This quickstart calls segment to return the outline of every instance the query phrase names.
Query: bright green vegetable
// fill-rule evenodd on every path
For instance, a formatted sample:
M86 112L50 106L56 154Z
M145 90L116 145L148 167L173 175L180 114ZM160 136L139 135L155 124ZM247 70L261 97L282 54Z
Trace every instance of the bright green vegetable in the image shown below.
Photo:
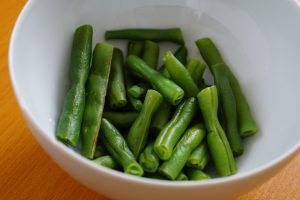
M199 104L200 109L202 113L205 123L207 131L207 141L211 156L218 174L221 176L228 176L234 174L236 171L236 166L233 155L229 143L225 134L218 120L217 114L218 106L218 97L217 90L216 86L212 86L206 88L199 92L197 96Z
M154 69L156 69L158 61L159 55L159 53L160 49L158 44L154 42L147 40L146 40L144 44L144 50L142 59L144 60L147 65Z
M108 111L103 113L103 117L104 117L110 121L113 125L119 129L123 129L130 128L133 123L138 116L139 114L139 112L134 111L116 112L112 111Z
M191 97L196 96L199 91L199 89L189 73L186 67L181 64L170 51L167 51L164 56L163 59L164 65L168 71L172 79L173 80L180 86L183 88L188 97Z
M216 85L219 93L219 95L221 106L222 114L224 118L226 134L233 154L237 156L242 154L244 150L244 148L240 134L239 134L237 117L236 108L236 104L234 96L227 74L227 72L225 64L221 63L211 66L211 67Z
M178 181L188 181L188 179L187 175L182 172L176 177L177 178L174 180Z
M134 72L139 74L142 78L148 81L153 85L156 90L162 94L166 101L167 101L173 105L175 105L179 104L182 99L184 95L184 90L183 92L182 88L177 85L172 81L166 78L161 74L147 65L143 60L136 56L132 55L131 54L128 58L127 62L130 70Z
M74 34L73 42L69 75L71 86L67 93L66 97L65 97L63 109L60 116L56 133L56 137L61 141L74 147L77 145L80 133L82 118L84 110L85 104L85 85L88 75L90 67L90 62L92 51L92 40L93 30L90 25L84 25L77 28Z
M146 40L150 40L155 42L166 41L174 42L180 44L184 44L182 33L180 28L159 29L145 29L141 28L137 29L131 28L133 29L110 30L105 32L105 38L106 40L111 39L117 39L136 40L140 40L142 41Z
M172 108L172 106L168 103L164 101L160 104L160 106L157 110L153 117L152 122L151 120L150 132L155 134L155 135L159 133L164 126L169 120L171 114Z
M107 119L103 118L102 117L101 128L101 132L100 137L102 141L106 148L114 159L120 164L121 164L123 168L125 173L138 176L142 176L144 172L143 173L143 169L137 162L133 154L129 148L125 140L121 134L119 132Z
M163 174L168 178L172 180L175 180L178 176L184 167L192 151L200 144L204 137L206 133L203 124L197 124L192 127L188 129L184 135L182 137L176 146L170 158L162 163L162 164L159 168L159 172Z
M146 90L142 87L138 85L133 85L133 86L129 88L127 92L128 92L128 95L130 95L134 98L139 98L145 94L146 92Z
M153 142L152 142L148 144L144 150L140 155L139 158L139 162L140 164L143 168L145 172L153 173L156 172L159 166L159 162L160 162L159 158L156 154L153 149Z
M149 89L146 94L146 95L142 109L138 116L131 127L128 133L127 140L128 145L131 150L137 159L139 155L144 148L145 147L148 136L150 123L153 115L163 100L163 98L161 94L155 90Z
M189 125L193 118L197 110L197 100L193 97L191 97L179 105L176 110L172 118L163 128L160 132L155 141L154 145L154 149L157 154L160 158L160 159L165 160L169 159L173 151L173 149L176 144L180 138L184 133L186 129Z
M207 144L206 142L202 142L199 146L195 148L193 152L191 154L186 163L187 167L195 168L201 170L203 170L207 164L210 159L210 155L208 149Z
M132 54L137 56L140 57L142 56L144 49L144 42L138 41L129 41L128 44L127 49L128 53L127 56L131 55Z
M108 94L110 106L112 108L121 108L125 106L126 106L127 102L125 85L124 74L124 66L123 68L124 63L123 54L121 50L117 48L114 48L113 52L113 56L112 60L111 67L110 77Z
M113 46L103 43L98 43L95 48L93 55L92 66L88 78L86 86L86 103L83 118L81 129L82 139L82 146L81 151L82 155L90 159L93 159L100 127L101 119L104 107L107 88L108 84L111 65L113 50Z
M257 125L251 112L250 107L247 101L245 96L242 91L240 87L240 85L237 79L228 66L227 65L228 76L232 90L234 94L236 102L238 122L239 126L239 131L242 137L253 135L258 131ZM202 56L210 68L215 64L221 63L225 63L224 62L217 48L210 38L204 38L196 41L196 44Z
M211 179L211 177L209 175L198 169L189 168L186 170L186 174L189 180L204 180Z
M189 58L188 62L186 67L189 73L194 81L198 86L199 87L201 87L201 85L203 82L203 74L206 68L206 65L201 61L195 58Z
M119 163L115 161L115 160L112 156L108 155L104 155L106 156L102 156L97 158L91 161L99 165L109 168L114 169L118 169L120 167Z

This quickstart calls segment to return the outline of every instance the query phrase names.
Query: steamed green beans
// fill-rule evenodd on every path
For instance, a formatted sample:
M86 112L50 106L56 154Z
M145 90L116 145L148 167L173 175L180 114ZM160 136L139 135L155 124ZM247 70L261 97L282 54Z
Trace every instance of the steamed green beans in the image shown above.
M207 143L203 141L198 147L196 147L189 157L186 164L188 166L186 167L195 168L201 170L203 170L209 161L210 157L209 151L208 150Z
M153 142L150 142L146 147L142 153L140 154L139 158L139 162L140 164L143 168L145 172L153 173L156 172L159 166L159 162L160 162L159 158L154 151L153 146Z
M125 84L123 68L124 62L123 58L123 54L121 50L117 48L113 48L113 54L111 66L111 71L110 75L108 95L109 99L110 107L115 109L116 108L121 108L125 106L126 106L127 102Z
M103 118L102 117L101 128L101 132L100 137L102 141L106 148L114 159L120 164L121 164L124 170L124 172L129 174L138 176L142 176L144 172L142 167L138 164L133 154L129 148L125 140L121 134L119 132L107 119Z
M162 165L159 168L159 172L166 176L168 178L172 180L176 179L176 178L180 173L184 167L192 151L200 144L204 137L206 133L203 124L197 124L192 127L188 129L180 140L177 144L171 156L168 160L164 161Z
M233 155L229 143L225 134L218 120L217 114L218 106L218 97L217 90L216 86L212 86L204 89L200 92L197 95L199 106L203 116L207 130L207 141L211 156L218 174L221 176L228 176L234 174L236 171L236 166Z
M237 79L229 67L227 67L228 75L231 87L235 97L236 103L237 114L239 126L239 130L241 135L243 137L255 134L258 130L257 125L252 115L249 104L248 103L245 96L242 91L240 87L240 85ZM223 59L220 53L215 45L210 38L203 38L196 41L196 44L202 56L210 68L215 64L222 63L224 63Z
M194 169L190 168L186 170L186 174L189 180L204 180L211 179L211 177L209 175L198 169Z
M165 160L169 159L173 151L173 149L176 144L180 138L184 133L186 129L189 125L195 114L197 109L197 103L195 98L191 97L184 102L179 105L176 110L174 115L170 121L166 124L160 132L156 139L155 138L154 149L155 151L160 158L160 159Z
M162 94L165 99L173 105L176 105L180 103L184 95L184 90L183 92L182 88L177 85L172 81L166 78L158 72L147 65L143 60L138 57L134 55L129 55L127 61L129 68L130 69L135 72L139 74L142 78L150 82L154 87L157 90Z
M139 114L139 112L135 111L126 111L120 112L112 111L108 111L103 113L103 117L109 120L115 126L120 129L123 129L130 128L133 123L138 116Z
M153 115L161 103L163 99L163 98L160 93L154 90L150 89L147 92L143 105L142 109L138 116L131 127L128 133L127 140L128 145L131 150L137 159L139 155L144 148L145 147L148 136L150 123Z
M105 39L107 40L112 39L116 39L137 40L142 40L140 41L150 40L155 42L166 41L174 42L180 44L184 44L183 36L180 28L159 29L144 29L140 28L140 29L136 28L138 29L131 28L133 29L126 29L114 30L106 31L105 34Z
M163 59L164 65L168 71L171 77L177 84L183 88L185 92L188 97L194 97L199 91L199 89L188 71L175 57L170 51L167 51L164 56Z
M97 158L93 160L92 161L92 162L105 167L113 169L118 169L120 167L119 163L115 161L115 160L112 156L108 155L104 155L106 156L102 156Z
M144 50L142 59L144 60L146 64L152 68L156 69L158 61L160 48L159 49L159 45L157 43L150 41L146 40L144 44Z
M171 113L172 106L167 102L163 101L160 106L157 110L153 117L152 121L151 122L150 131L156 135L159 133L164 126L169 120Z
M189 58L188 62L186 67L189 73L194 81L198 87L203 83L203 77L202 77L204 72L206 68L206 65L201 61L195 58Z
M90 60L92 53L92 40L93 30L90 25L84 25L77 28L74 34L72 50L71 57L70 69L69 74L71 86L66 95L64 102L63 109L60 116L56 132L56 137L63 142L71 145L74 147L77 145L80 133L81 128L81 124L84 111L85 101L85 85L88 75L90 67Z

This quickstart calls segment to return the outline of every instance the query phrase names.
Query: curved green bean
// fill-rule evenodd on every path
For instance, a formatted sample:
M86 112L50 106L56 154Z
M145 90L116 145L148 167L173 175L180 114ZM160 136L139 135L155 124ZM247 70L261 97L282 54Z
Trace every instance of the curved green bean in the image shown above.
M153 142L152 142L148 144L144 150L140 155L139 158L139 162L140 164L143 168L145 172L153 173L156 172L159 166L159 162L160 162L159 158L156 154L153 149Z
M160 159L165 160L169 159L173 151L173 149L176 144L180 138L184 133L186 129L192 120L197 110L197 105L196 100L193 96L179 105L176 110L172 118L163 128L155 140L154 145L154 149L157 154L160 158Z
M105 167L113 169L118 169L120 167L119 163L115 161L115 160L112 156L108 155L104 155L106 156L102 156L97 158L93 160L92 161L92 162Z
M121 164L123 168L125 173L138 176L142 176L144 172L142 167L138 164L133 154L129 148L125 140L121 134L119 132L107 119L103 118L102 117L101 127L101 131L100 138L106 148L114 159L120 164Z
M90 67L90 60L92 52L92 39L93 31L92 26L88 25L84 25L77 28L74 34L69 75L71 86L64 100L64 105L59 120L56 132L56 137L61 141L74 147L77 145L80 133L82 118L84 112L85 100L85 85L88 75Z
M146 90L142 87L141 87L138 85L134 85L127 90L128 94L129 95L130 95L134 98L139 98L145 94L146 92Z
M183 36L180 28L159 29L146 29L140 28L134 29L136 28L133 28L129 29L111 30L105 32L105 38L106 40L113 39L118 39L135 40L139 40L143 41L146 40L150 40L155 42L166 41L174 42L180 44L184 44Z
M210 159L210 155L208 150L207 143L206 142L202 142L199 146L194 149L194 150L191 154L186 163L187 167L194 168L201 170L203 170L209 161Z
M217 114L218 108L218 97L217 90L216 86L212 86L206 88L199 92L197 96L199 104L200 109L202 113L205 123L207 131L207 141L211 156L218 174L221 176L228 176L234 174L237 170L233 155L229 143L225 134L218 120Z
M182 88L177 85L172 81L166 78L161 74L147 65L143 60L138 57L134 55L129 55L128 58L127 62L130 69L135 72L139 74L142 78L150 82L154 87L157 90L162 94L165 99L173 105L176 105L180 103L184 95L184 90L183 92Z
M200 144L204 137L206 133L203 124L197 124L187 130L178 143L175 148L170 158L162 163L162 164L159 168L159 172L166 176L168 178L172 180L175 180L178 176L184 167L192 151Z
M83 118L81 129L82 139L82 146L81 151L82 155L90 159L93 159L99 131L100 127L101 119L104 107L111 65L113 50L113 46L108 44L102 43L98 43L95 48L93 55L92 66L88 78L86 86L86 103Z
M181 64L170 51L167 51L164 56L163 59L164 65L168 71L171 77L177 84L183 88L188 97L191 97L196 96L199 91L199 89L189 73L186 67Z
M161 103L163 99L163 98L160 93L154 90L150 89L149 89L146 94L146 95L142 109L138 116L131 127L128 133L127 138L127 142L129 147L133 153L137 159L139 155L144 148L145 147L148 136L150 123L153 115Z
M211 177L209 175L198 169L189 168L185 171L187 176L189 180L204 180L211 179Z

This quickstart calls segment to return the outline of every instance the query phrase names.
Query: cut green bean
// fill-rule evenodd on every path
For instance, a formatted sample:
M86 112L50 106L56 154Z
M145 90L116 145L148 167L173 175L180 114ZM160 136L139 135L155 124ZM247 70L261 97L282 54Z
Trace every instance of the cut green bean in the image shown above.
M239 131L242 137L250 136L251 135L255 134L258 130L257 125L253 116L251 112L250 107L247 101L245 96L242 91L239 83L237 79L233 73L227 65L227 67L228 75L231 87L233 91L235 97L237 110L237 114L239 127ZM196 44L202 56L210 68L215 64L221 63L225 63L222 58L217 48L210 38L203 38L196 41Z
M90 159L93 159L97 141L103 111L109 78L112 58L113 50L113 46L108 44L102 43L97 43L93 55L92 66L88 78L86 86L86 103L83 118L81 130L82 138L82 146L81 151L82 155Z
M177 84L183 88L188 97L192 97L196 96L199 91L199 89L196 84L193 80L187 69L187 68L180 63L170 51L167 51L164 56L163 59L164 65L168 71L171 77Z
M111 66L110 78L109 85L108 95L109 99L110 107L114 109L119 108L125 107L127 103L126 93L124 75L123 67L124 63L123 54L121 50L117 48L114 48L113 52L113 56Z
M168 179L175 180L178 176L184 167L192 151L200 144L204 137L206 133L203 124L196 124L187 130L178 143L175 148L170 158L162 163L162 164L159 168L159 172L166 176Z
M103 113L103 117L104 117L110 121L113 125L119 129L124 129L129 128L131 127L133 123L136 119L139 114L139 112L134 111L118 112L112 111L108 111Z
M187 175L182 172L176 177L177 178L174 180L178 181L188 181L188 179Z
M127 62L130 69L135 72L139 74L142 78L148 81L153 85L155 89L159 91L167 101L173 105L176 105L180 103L184 95L184 90L183 92L182 88L177 85L172 81L166 78L161 74L147 65L143 60L138 57L134 55L130 55L128 58Z
M189 58L188 62L186 67L189 73L194 81L197 85L199 88L203 82L203 74L206 68L206 65L201 61L195 58Z
M189 125L193 118L197 110L197 103L195 98L191 97L179 105L176 110L172 118L163 128L160 132L155 141L154 145L154 149L157 154L160 158L160 159L165 160L169 159L173 151L173 149L176 144L180 138L184 133L186 129Z
M187 63L187 56L188 52L187 48L183 45L179 47L174 53L174 55L178 60L179 61L185 66Z
M206 166L210 159L209 151L208 150L207 143L203 141L199 146L195 148L195 149L191 154L186 163L187 167L194 168L201 170L203 170Z
M236 166L233 155L229 143L225 134L218 120L217 114L218 106L218 97L217 90L216 86L212 86L206 88L199 92L197 96L201 112L204 119L207 131L207 141L211 156L218 174L221 176L228 176L236 173Z
M148 29L138 28L133 28L129 29L111 30L105 32L105 40L114 39L137 40L141 40L142 41L146 40L150 40L155 42L166 41L174 42L180 44L184 44L183 36L180 28L159 29L152 29L146 28Z
M211 66L211 67L216 85L219 93L219 95L221 106L222 114L224 118L226 134L232 151L235 156L238 156L242 154L244 150L244 148L240 134L239 134L237 117L236 106L235 98L227 75L227 72L225 64L221 63Z
M138 41L129 41L128 43L127 50L128 48L128 52L127 56L131 55L132 54L137 56L140 57L142 56L144 49L144 42Z
M140 164L143 168L145 172L153 173L156 172L159 166L159 162L160 162L159 158L156 154L153 149L153 142L152 142L148 144L144 150L140 155L139 158L139 162Z
M164 101L163 101L160 106L157 110L153 117L152 122L151 120L150 132L155 134L155 135L159 133L167 122L168 122L171 114L172 108L172 106L168 103Z
M115 161L115 160L112 156L108 155L104 155L106 156L102 156L97 158L93 160L92 161L92 162L105 167L113 169L118 169L120 167L119 163Z
M202 171L198 169L189 168L186 170L186 174L189 180L204 180L211 179L211 177L209 175Z
M88 75L90 67L90 63L92 52L92 40L93 30L90 25L84 25L77 28L74 34L69 73L70 80L71 86L64 100L64 104L63 109L60 116L56 133L56 137L61 141L74 147L77 146L78 140L79 138L82 120L85 104L85 85Z
M139 98L145 94L146 92L146 90L142 87L141 87L138 85L133 85L133 86L129 88L127 92L128 92L128 95L130 95L134 98Z
M118 130L106 119L102 117L100 139L101 139L106 148L114 159L120 164L121 164L123 168L125 173L138 176L142 176L144 172L142 167L138 164L133 154L129 148L125 140Z
M128 133L127 140L128 145L131 150L137 159L139 155L144 148L148 137L149 129L152 117L155 112L163 100L163 98L161 94L154 90L150 89L147 92L142 109L138 116L131 127Z
M144 44L144 50L142 59L144 60L147 65L154 69L156 69L158 61L159 55L159 53L160 49L158 44L154 42L147 40L146 40Z

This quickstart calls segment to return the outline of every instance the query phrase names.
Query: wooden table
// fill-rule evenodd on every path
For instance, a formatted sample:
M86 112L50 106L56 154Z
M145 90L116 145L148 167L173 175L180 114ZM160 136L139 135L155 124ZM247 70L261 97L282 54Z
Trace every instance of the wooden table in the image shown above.
M53 199L57 200L74 199L91 199L107 200L107 198L97 194L74 180L57 166L34 139L26 125L16 101L15 97L13 93L9 77L8 64L8 46L13 26L19 13L26 2L25 0L2 0L0 4L0 34L1 32L0 48L0 117L0 200L41 199ZM247 194L245 194L236 200L300 200L300 152L286 168L272 178L266 183Z

